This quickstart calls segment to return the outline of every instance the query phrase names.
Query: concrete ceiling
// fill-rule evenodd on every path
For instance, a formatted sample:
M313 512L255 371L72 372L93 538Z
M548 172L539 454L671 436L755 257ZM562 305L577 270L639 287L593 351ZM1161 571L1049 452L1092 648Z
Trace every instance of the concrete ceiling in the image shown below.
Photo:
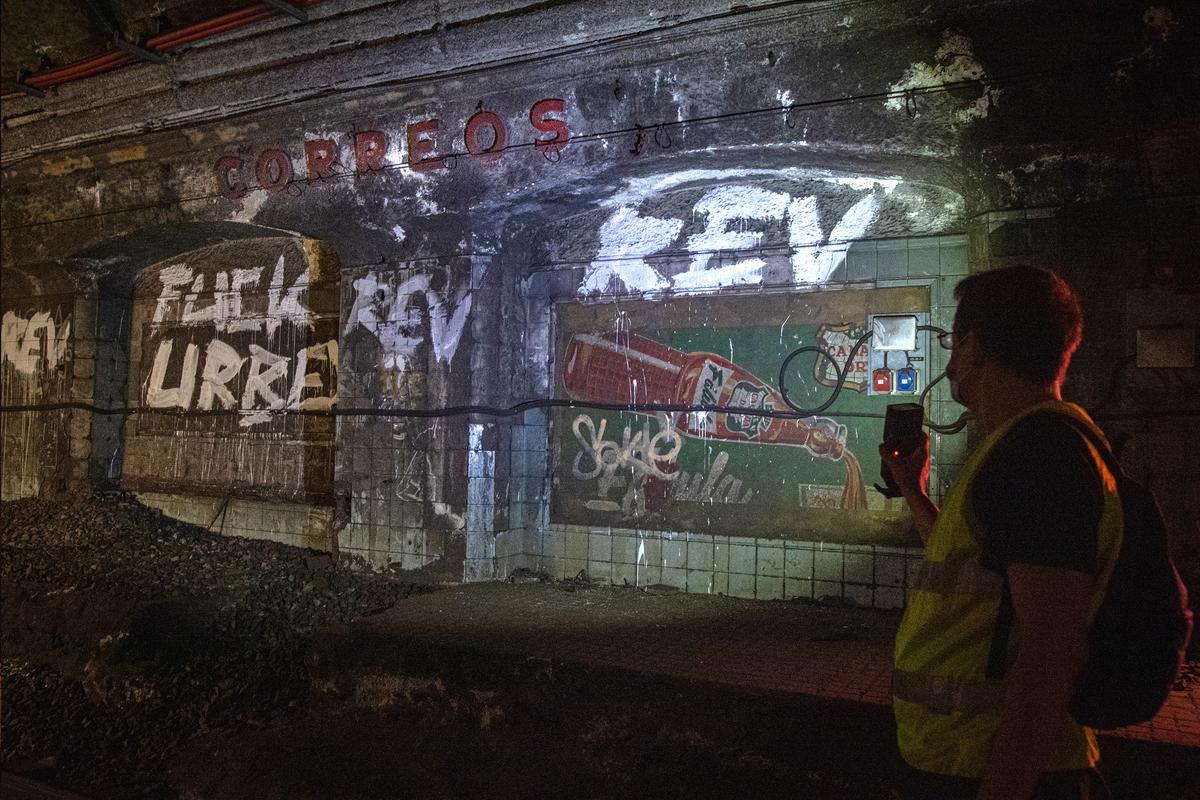
M247 0L88 0L0 0L3 23L0 27L0 74L6 79L14 79L20 70L31 72L57 68L94 56L113 50L113 35L94 7L116 24L118 31L128 41L139 43L148 37L197 23L251 5Z

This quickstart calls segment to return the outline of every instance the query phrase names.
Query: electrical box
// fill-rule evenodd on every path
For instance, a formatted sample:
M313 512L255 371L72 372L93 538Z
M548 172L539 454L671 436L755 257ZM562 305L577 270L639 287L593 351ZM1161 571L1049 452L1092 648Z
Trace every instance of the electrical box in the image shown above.
M871 378L867 390L868 395L889 395L903 394L910 395L918 393L922 384L922 372L927 369L927 349L928 333L917 328L928 323L928 314L903 313L899 314L874 314L868 316L868 329L873 333L866 345L868 352L868 374Z
M915 367L907 366L896 371L894 390L895 394L911 394L916 392L918 388L918 372Z
M916 350L918 321L916 316L911 314L885 315L872 315L869 319L869 324L872 335L870 343L872 349L891 352Z
M1149 326L1136 328L1136 365L1141 368L1191 368L1195 367L1196 328L1188 326Z

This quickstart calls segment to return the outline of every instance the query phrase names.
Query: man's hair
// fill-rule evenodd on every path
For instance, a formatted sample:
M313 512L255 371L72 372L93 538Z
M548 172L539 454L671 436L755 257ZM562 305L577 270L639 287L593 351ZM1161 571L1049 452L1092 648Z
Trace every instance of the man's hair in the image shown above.
M971 275L960 282L954 290L958 303L954 326L960 335L972 333L985 354L1014 373L1038 384L1049 384L1062 378L1082 336L1082 313L1076 297L1070 286L1053 271L1029 267L1011 267Z

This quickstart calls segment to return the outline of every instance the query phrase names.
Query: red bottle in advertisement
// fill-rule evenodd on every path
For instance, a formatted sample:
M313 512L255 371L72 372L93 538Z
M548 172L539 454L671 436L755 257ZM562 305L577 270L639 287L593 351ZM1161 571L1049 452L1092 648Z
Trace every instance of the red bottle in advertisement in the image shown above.
M716 354L704 352L685 353L648 338L631 334L576 334L569 342L565 353L563 379L567 393L575 400L616 404L673 404L695 406L737 407L762 411L790 410L779 392L742 367ZM866 493L857 459L846 447L846 427L829 418L784 419L750 414L694 412L679 414L675 428L685 435L726 440L800 446L817 457L846 461L848 474L843 508L866 508Z

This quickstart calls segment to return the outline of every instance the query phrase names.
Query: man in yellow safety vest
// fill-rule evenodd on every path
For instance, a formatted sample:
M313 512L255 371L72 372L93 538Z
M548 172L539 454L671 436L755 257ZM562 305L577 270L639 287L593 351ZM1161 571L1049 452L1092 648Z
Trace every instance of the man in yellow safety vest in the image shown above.
M881 448L911 511L925 551L896 640L893 702L902 759L896 793L905 800L969 798L1015 800L1095 797L1099 753L1093 731L1073 721L1067 708L1086 653L1088 623L1098 607L1119 548L1123 522L1116 485L1101 456L1068 417L1095 427L1082 408L1062 401L1060 385L1082 334L1082 314L1072 289L1052 271L1017 266L971 275L956 287L958 305L952 332L940 338L953 351L946 371L954 399L972 411L984 437L937 508L926 492L930 461L928 436L915 452L898 458ZM1002 604L1013 621L1003 649L993 643Z

